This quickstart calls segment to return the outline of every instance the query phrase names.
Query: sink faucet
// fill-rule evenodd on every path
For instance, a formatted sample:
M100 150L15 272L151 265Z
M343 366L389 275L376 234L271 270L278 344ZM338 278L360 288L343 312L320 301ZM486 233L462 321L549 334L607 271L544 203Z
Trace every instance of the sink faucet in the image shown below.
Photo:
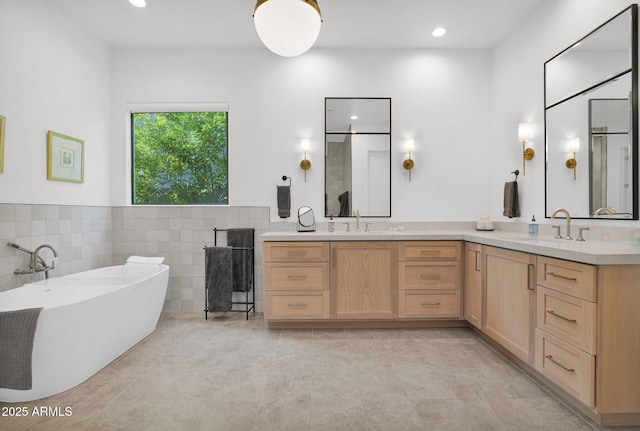
M562 213L565 215L566 219L566 237L563 239L572 240L570 230L571 217L569 211L563 208L559 208L554 211L551 216L551 219L554 219L558 213Z
M359 224L360 220L361 214L359 210L355 210L357 211L354 211L354 215L356 218L356 232L359 232L360 230Z
M39 253L41 249L46 248L50 249L53 253L54 257L58 257L57 251L51 246L47 244L42 244L36 248L31 257L31 267L34 272L40 272L45 271L45 278L49 279L48 271L55 268L55 263L53 259L51 266L47 266L43 264L42 266L38 267L36 262L43 260L39 257Z
M600 215L604 213L606 213L609 217L613 216L615 212L615 208L611 207L603 207L605 208L600 208L595 211L594 214L596 216Z

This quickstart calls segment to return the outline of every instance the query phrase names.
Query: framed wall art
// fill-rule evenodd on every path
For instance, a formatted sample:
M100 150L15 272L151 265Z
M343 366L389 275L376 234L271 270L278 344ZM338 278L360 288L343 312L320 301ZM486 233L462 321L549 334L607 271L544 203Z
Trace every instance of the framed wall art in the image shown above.
M78 139L51 131L48 131L47 163L47 179L52 180L82 183L84 182L84 140Z

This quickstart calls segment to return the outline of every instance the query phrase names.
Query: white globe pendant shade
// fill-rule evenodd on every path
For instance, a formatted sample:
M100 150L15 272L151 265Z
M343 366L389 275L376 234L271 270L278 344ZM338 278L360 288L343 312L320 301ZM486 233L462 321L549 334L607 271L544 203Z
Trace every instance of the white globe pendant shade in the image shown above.
M276 54L286 57L294 57L304 53L313 46L319 34L322 20L316 0L258 0L254 12L254 22L259 38L266 47Z

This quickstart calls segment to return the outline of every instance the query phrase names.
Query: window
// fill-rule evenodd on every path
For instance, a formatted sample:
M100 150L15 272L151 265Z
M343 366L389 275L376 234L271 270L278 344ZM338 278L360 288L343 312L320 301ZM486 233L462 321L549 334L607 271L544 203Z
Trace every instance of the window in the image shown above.
M142 205L228 205L228 112L224 112L132 112L131 117L132 149L132 203Z

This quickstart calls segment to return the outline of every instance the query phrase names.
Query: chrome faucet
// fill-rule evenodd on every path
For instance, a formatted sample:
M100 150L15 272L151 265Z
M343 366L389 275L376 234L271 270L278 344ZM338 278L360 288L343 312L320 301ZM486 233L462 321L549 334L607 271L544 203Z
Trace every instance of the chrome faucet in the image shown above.
M571 217L569 211L563 208L559 208L554 211L551 216L551 219L554 219L558 213L562 213L565 215L566 219L566 235L563 239L572 240L571 235L570 229ZM561 234L559 238L562 238Z
M355 210L357 211L354 211L354 215L356 218L356 232L360 232L360 227L359 225L361 214L359 210Z
M34 272L40 272L45 271L45 278L48 278L48 271L55 268L55 263L53 259L51 266L47 266L43 264L42 266L38 267L37 263L39 259L39 253L41 249L46 248L50 249L53 253L54 257L58 257L57 251L51 246L47 244L42 244L36 248L31 257L31 267Z

